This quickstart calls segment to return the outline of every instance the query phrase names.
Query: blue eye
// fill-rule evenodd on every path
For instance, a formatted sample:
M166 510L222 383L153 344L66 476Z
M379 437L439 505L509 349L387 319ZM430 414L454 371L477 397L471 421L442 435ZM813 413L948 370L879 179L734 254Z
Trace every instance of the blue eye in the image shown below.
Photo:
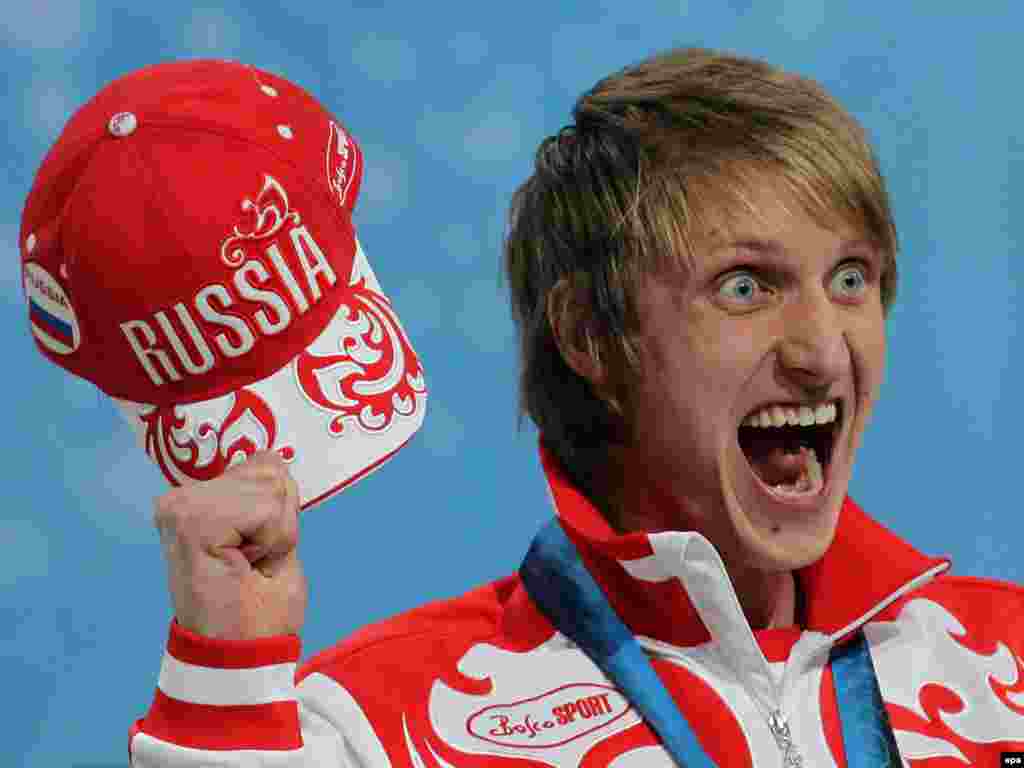
M867 290L867 278L864 268L856 264L852 264L837 273L835 280L841 287L840 292L850 296L858 296ZM850 277L854 278L851 282Z
M753 305L768 298L762 294L770 293L751 271L746 270L733 273L720 283L717 290L719 296L733 303ZM832 290L841 297L852 299L859 299L868 291L870 279L870 268L859 262L848 262L837 271L832 279Z
M719 294L724 295L728 298L744 301L755 297L760 287L759 283L749 273L741 272L730 277L721 284L719 288ZM734 288L731 296L722 293L731 286Z

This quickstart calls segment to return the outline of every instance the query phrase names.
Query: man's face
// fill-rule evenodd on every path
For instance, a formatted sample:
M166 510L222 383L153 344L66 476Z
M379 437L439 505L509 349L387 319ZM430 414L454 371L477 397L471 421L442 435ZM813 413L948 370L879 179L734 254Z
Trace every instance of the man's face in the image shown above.
M885 355L885 327L880 293L881 255L851 229L832 231L822 228L777 187L764 183L752 200L760 216L736 216L697 246L696 273L686 276L650 278L639 303L645 373L635 400L633 463L640 462L648 494L659 500L654 509L624 510L623 527L675 529L692 527L707 536L729 562L768 571L797 569L819 558L831 542L861 436L882 380ZM823 425L774 427L781 415L824 404ZM814 494L814 467L801 443L814 449L823 474ZM770 427L740 426L762 412L775 419ZM777 485L813 490L788 494L773 489ZM834 403L836 421L827 422Z

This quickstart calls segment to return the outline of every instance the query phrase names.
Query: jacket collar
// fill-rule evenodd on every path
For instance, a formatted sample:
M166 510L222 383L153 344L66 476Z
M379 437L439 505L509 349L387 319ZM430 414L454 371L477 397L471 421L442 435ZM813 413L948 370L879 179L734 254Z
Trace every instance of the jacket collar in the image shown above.
M844 501L834 540L822 559L796 573L804 598L804 628L753 631L746 620L717 551L706 538L697 532L616 533L590 501L568 480L554 457L541 445L541 459L556 514L587 567L624 623L638 636L679 647L693 646L713 640L727 646L756 639L769 656L775 655L768 648L774 644L792 645L803 631L819 632L837 643L898 598L925 583L950 567L950 560L925 556L865 513L848 495Z

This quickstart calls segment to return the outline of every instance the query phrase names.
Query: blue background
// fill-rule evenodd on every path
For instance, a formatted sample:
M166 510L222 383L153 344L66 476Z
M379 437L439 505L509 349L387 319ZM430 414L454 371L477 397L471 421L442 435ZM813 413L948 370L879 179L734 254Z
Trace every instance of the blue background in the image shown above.
M784 2L649 2L383 3L204 4L44 1L9 3L4 12L0 76L8 100L0 182L0 230L8 264L0 273L0 346L5 354L4 502L0 507L0 684L4 692L1 763L30 766L124 764L129 726L151 702L171 614L151 504L165 485L105 396L46 362L31 343L19 274L18 227L21 209L36 168L71 111L114 77L158 60L212 56L239 59L284 75L320 96L364 144L367 171L356 222L370 259L425 364L430 397L427 421L417 438L382 471L324 505L305 521L301 549L312 589L303 655L322 649L361 625L513 571L539 523L550 514L531 429L516 432L516 358L511 320L498 274L504 218L511 192L528 175L536 143L565 124L574 98L599 78L660 48L696 44L759 56L819 79L866 125L882 156L902 238L899 297L890 319L888 379L860 455L850 492L867 510L928 553L951 555L957 572L1022 582L1019 436L1024 410L1015 394L1024 371L1018 307L1024 222L1024 144L1019 59L1024 17L1020 4L788 0Z

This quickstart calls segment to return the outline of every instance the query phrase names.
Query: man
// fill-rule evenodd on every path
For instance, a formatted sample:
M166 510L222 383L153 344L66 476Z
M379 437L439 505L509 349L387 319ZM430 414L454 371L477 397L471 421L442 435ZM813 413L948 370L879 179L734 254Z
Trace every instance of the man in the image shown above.
M1024 595L1017 586L948 575L949 562L924 556L876 523L845 495L856 452L883 378L886 315L895 295L897 241L883 180L860 127L818 85L755 61L693 49L657 55L600 82L576 104L573 124L541 143L533 175L514 197L505 263L520 337L522 409L541 429L540 454L558 520L542 529L516 575L365 629L295 669L307 592L296 548L301 491L278 452L262 452L204 482L185 482L155 503L175 612L154 705L131 729L129 749L134 765L527 766L818 765L998 765L1000 751L1024 748Z

